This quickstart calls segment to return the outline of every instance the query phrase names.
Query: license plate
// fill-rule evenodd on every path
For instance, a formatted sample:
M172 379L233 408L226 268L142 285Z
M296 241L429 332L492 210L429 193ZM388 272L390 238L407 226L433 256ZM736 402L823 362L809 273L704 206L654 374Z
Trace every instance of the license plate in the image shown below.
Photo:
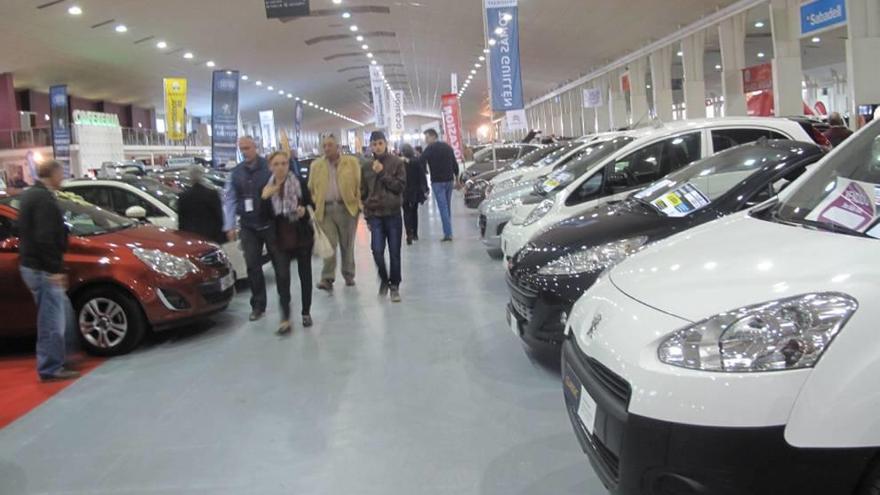
M220 279L220 288L221 292L225 291L231 287L232 287L234 283L234 278L231 272Z
M514 315L508 310L507 318L511 331L518 337L520 337L520 334L518 321Z

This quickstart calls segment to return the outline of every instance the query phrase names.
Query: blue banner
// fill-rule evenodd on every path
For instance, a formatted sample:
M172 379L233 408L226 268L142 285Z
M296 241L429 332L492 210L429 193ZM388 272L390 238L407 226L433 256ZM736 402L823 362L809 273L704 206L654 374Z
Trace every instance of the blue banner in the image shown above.
M846 0L817 0L810 3L801 5L800 11L801 15L801 35L806 36L847 23Z
M297 101L295 107L294 132L294 148L298 154L302 143L302 131L304 112L304 106L302 101Z
M490 64L492 99L492 108L495 111L503 112L524 109L521 73L519 47L518 13L517 0L485 0L487 16L488 38L495 40L494 45L490 43Z
M213 71L212 98L212 113L211 117L212 135L212 162L215 167L223 167L229 162L237 162L239 94L239 71Z
M71 131L70 128L70 117L67 88L67 85L57 85L49 87L52 140L54 158L63 165L65 177L71 177L70 160Z

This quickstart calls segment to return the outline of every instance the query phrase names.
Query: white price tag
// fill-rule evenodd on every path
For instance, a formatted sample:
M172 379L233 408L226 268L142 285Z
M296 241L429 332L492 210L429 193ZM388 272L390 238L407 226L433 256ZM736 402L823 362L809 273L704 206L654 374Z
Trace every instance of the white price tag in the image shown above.
M580 399L577 411L578 416L582 422L587 431L592 435L594 431L597 406L596 402L592 398L583 386L581 388Z
M254 204L253 199L247 197L244 201L244 209L246 213L249 213L254 211Z

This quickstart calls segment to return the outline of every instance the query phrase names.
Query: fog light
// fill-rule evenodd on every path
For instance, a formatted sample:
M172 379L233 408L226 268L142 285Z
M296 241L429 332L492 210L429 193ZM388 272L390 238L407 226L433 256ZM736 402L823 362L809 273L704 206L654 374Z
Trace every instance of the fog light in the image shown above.
M157 293L161 301L166 308L172 311L179 311L189 309L190 305L186 299L178 292L168 289L159 289Z

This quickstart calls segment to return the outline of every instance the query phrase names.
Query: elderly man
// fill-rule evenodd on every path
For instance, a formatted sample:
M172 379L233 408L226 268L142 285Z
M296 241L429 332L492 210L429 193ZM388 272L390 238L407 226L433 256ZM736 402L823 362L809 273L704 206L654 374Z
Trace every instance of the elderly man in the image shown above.
M239 148L244 158L231 172L226 187L224 201L224 230L230 242L240 237L247 268L247 273L251 291L251 312L250 321L256 321L263 317L267 303L266 286L263 271L263 252L264 246L274 261L274 229L270 228L271 204L262 199L262 191L271 176L267 160L259 155L254 138L247 136L240 139Z
M201 165L193 164L189 171L190 187L180 195L178 206L179 230L196 234L217 243L222 244L227 241L223 231L224 218L221 197L217 190L205 184L203 179L204 175L204 169Z
M323 290L332 291L336 273L337 258L335 250L338 244L342 260L341 271L347 286L353 286L355 277L354 244L356 227L360 210L361 182L361 171L359 161L353 156L341 156L335 136L329 135L323 141L324 156L314 161L310 169L308 186L315 204L316 219L334 248L334 256L325 259L321 279L317 287Z

